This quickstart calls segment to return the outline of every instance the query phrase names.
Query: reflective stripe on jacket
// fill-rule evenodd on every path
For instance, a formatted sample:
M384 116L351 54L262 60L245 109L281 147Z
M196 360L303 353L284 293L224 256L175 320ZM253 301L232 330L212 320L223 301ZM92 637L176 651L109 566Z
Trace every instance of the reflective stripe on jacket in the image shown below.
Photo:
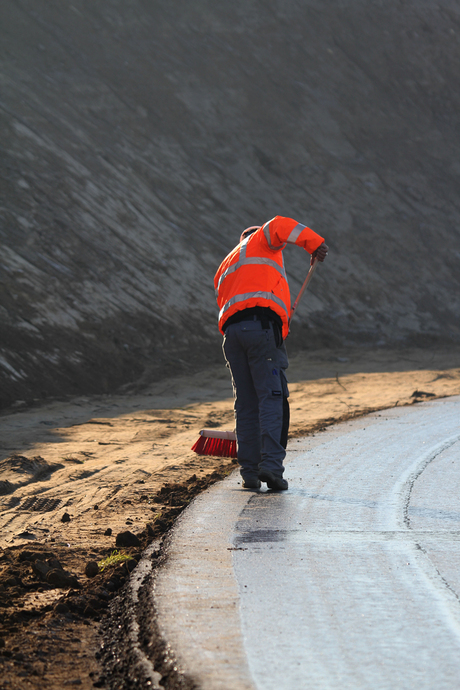
M258 306L271 308L283 321L283 338L287 337L289 329L290 294L284 266L283 250L287 244L293 244L303 248L311 254L323 243L324 239L309 228L292 219L276 216L240 243L229 253L220 266L214 279L219 310L219 329L223 334L223 326L228 318L240 310Z

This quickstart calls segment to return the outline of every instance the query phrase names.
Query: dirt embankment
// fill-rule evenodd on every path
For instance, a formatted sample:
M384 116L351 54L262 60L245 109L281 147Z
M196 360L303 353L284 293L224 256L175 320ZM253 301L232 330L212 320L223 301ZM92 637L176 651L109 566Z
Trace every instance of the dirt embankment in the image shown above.
M120 596L146 545L161 539L179 514L198 492L233 469L235 464L219 458L196 456L190 449L201 427L233 428L231 388L228 372L223 365L189 377L176 377L129 396L78 398L68 403L55 403L0 417L1 443L0 478L0 610L2 621L0 636L1 687L9 690L26 688L58 690L73 683L84 687L131 687L113 684L107 668L120 679L127 669L118 666L104 647L108 607ZM341 351L304 353L292 358L289 371L292 415L291 437L319 433L332 423L378 409L415 403L460 393L460 361L458 352L414 350ZM154 658L162 674L171 670L164 658ZM177 687L173 676L164 687Z
M411 0L380 3L319 0L217 4L208 0L161 3L108 3L92 0L4 0L0 9L2 96L0 107L0 243L0 404L56 396L108 392L143 376L147 382L220 359L212 279L215 269L245 227L279 214L293 216L326 236L331 249L298 313L290 349L331 344L459 339L459 318L459 101L460 13L455 0ZM293 293L297 291L306 272L306 256L294 250L285 258Z

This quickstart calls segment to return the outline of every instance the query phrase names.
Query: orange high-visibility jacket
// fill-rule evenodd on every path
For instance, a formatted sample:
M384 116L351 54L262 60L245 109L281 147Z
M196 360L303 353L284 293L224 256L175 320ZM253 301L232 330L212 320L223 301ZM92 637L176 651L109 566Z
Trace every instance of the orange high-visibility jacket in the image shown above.
M219 310L219 329L223 334L223 326L229 317L241 310L258 306L270 308L281 317L283 325L283 338L287 337L289 330L290 302L290 293L284 266L283 250L287 244L293 244L303 248L311 254L323 243L324 239L309 228L290 218L276 216L241 242L229 253L220 266L214 279Z

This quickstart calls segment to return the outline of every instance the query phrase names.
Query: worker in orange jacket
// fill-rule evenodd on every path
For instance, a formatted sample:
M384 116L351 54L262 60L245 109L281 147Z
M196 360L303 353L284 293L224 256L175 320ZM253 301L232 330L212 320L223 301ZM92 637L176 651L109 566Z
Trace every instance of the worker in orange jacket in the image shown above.
M285 372L288 362L284 341L289 332L290 304L290 293L284 266L283 250L288 243L299 246L311 254L311 262L315 258L323 262L329 250L323 238L307 227L290 218L277 216L262 226L253 226L242 233L239 244L230 252L219 267L214 280L219 310L219 329L224 336L223 353L231 372L235 398L234 408L235 412L238 460L244 488L258 489L263 481L271 490L288 490L288 482L283 478L289 422L288 388Z

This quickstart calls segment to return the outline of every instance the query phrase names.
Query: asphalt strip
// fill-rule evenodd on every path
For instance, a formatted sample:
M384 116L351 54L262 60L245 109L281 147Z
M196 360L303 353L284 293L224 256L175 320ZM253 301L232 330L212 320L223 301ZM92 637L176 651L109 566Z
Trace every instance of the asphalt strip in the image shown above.
M460 504L458 489L460 474L460 396L421 405L392 409L328 428L325 432L290 443L286 467L290 490L282 493L242 491L238 472L199 495L179 519L165 545L165 563L155 572L153 591L158 632L171 652L179 673L204 690L295 688L414 688L455 690L460 672Z

